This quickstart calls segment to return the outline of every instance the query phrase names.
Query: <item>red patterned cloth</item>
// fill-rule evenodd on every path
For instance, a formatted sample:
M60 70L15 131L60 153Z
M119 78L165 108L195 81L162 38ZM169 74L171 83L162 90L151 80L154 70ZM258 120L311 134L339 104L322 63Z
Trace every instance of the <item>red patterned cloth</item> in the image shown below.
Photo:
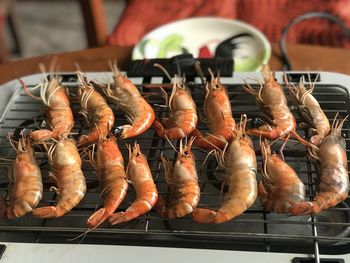
M350 0L237 0L129 0L119 22L106 42L110 45L116 44L121 45L133 45L139 42L146 33L159 26L174 21L190 17L205 16L216 16L225 18L242 20L260 29L272 43L280 40L282 29L288 24L290 20L302 14L312 11L319 11L328 12L338 16L345 22L346 26L350 28ZM325 45L339 47L346 47L350 48L350 40L343 37L343 33L339 26L329 21L321 19L314 19L303 21L293 27L288 34L288 43L296 43Z

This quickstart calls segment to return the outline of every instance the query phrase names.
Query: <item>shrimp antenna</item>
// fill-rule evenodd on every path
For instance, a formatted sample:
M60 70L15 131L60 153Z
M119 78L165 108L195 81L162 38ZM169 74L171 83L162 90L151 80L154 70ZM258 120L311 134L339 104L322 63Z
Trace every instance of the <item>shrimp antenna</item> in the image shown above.
M180 143L179 148L181 156L183 153L183 143L182 139L180 139Z
M167 140L176 153L180 154L180 153L172 143L168 137L169 136L165 135L166 140Z
M80 70L79 65L77 68L77 72L76 72L78 80L80 80L78 81L82 83L80 84L84 84L86 83L86 79L83 72Z
M215 148L216 149L211 150L207 155L207 156L204 161L202 165L203 168L205 162L210 154L218 152L223 153L223 150L222 150L214 144L212 143L208 140L203 137L204 138L200 138L202 139ZM210 136L211 136L219 140L223 140L221 141L226 142L225 148L224 148L225 150L228 144L226 141L216 136L209 133L206 134ZM215 156L218 162L221 163L221 160L218 160L216 153ZM223 156L221 159L223 160Z
M187 135L186 138L186 144L187 148L189 146L191 149L193 142L194 144L194 142L196 138L196 136L191 136L191 137L188 143L187 142Z
M73 238L69 239L66 240L69 241L73 241L79 239L81 236L82 238L79 243L80 244L81 244L89 232L90 232L97 228L99 226L96 226L92 228L89 228L81 234Z
M17 151L17 148L19 147L15 147L14 142L12 138L12 134L10 133L8 133L8 140L13 149Z
M286 72L283 73L283 78L285 85L289 86L290 84L290 83L287 76Z
M17 79L20 83L23 89L26 94L27 95L32 98L36 100L41 100L41 97L33 95L28 89L27 85L24 83L22 79ZM36 88L41 87L42 89L42 84L40 84L34 87L35 90Z
M39 63L39 69L43 75L45 80L48 81L46 73L46 69L44 64L43 63Z
M220 138L219 137L209 133L206 133L207 135L212 137L225 143L226 142L228 141L224 140L226 139ZM211 145L218 150L222 150L221 149L209 141L204 138L201 138L210 144Z
M202 84L205 84L205 79L202 69L200 65L200 61L196 60L194 64L195 71L196 71L201 80Z
M182 75L181 72L181 68L179 60L176 58L175 59L177 70L178 75L181 76Z
M162 65L158 63L154 63L153 66L159 68L166 76L169 80L171 83L172 79L169 73Z
M214 77L215 79L214 74L211 68L208 68L208 71L211 77L211 79L214 79Z
M117 69L117 61L115 60L110 59L109 61L108 59L108 64L112 71L115 71L113 70Z
M312 82L310 73L308 73L309 82L311 83L310 86L311 86L310 88L311 92L309 93L312 93L315 87L317 81L320 75L320 73L318 72L313 82Z
M81 72L82 72L80 65L78 62L75 62L74 65L80 73Z
M347 119L349 116L348 114L346 117L337 124L335 128L338 129L339 129L339 132L342 128L344 123Z
M336 122L336 120L338 116L339 112L337 112L334 118L331 126L332 128L333 129Z
M203 168L210 155L212 155L212 152L213 154L216 150L217 149L212 149L212 150L208 152L200 168L201 170Z
M261 136L260 138L260 146L263 158L262 160L263 162L263 174L267 175L266 162L267 164L267 153L266 144L269 145L266 139L263 141L261 140Z
M58 59L58 56L57 55L53 57L50 63L49 68L49 72L54 72L56 68Z

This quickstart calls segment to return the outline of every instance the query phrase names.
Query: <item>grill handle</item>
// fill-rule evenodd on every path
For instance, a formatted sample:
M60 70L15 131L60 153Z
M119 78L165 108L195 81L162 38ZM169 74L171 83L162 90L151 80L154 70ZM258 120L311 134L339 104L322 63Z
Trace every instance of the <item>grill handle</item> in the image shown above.
M313 263L315 262L315 258L297 257L296 257L292 259L292 263ZM328 258L320 258L320 263L345 263L344 259Z

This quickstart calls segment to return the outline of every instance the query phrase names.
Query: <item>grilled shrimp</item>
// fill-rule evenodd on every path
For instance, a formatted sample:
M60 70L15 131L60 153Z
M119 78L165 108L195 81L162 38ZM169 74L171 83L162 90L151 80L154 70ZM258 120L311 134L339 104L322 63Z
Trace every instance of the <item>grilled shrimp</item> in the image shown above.
M335 206L339 203L347 198L349 190L349 181L347 161L347 157L345 149L345 142L341 135L341 130L346 118L341 121L337 121L333 124L330 132L322 141L319 146L320 147L315 146L308 148L311 159L314 163L318 176L317 194L312 202L307 202L307 201L296 203L291 209L290 214L295 215L315 214L324 210Z
M91 158L95 170L99 178L101 193L104 200L104 207L100 209L90 216L87 223L90 228L96 228L113 214L123 200L127 192L128 184L124 167L124 161L121 153L119 149L114 136L106 135L108 136L102 135L99 140L97 148L96 159Z
M64 137L51 146L48 152L48 156L49 162L53 168L53 169L50 175L55 181L58 187L52 187L49 189L56 192L59 197L58 202L56 206L49 206L37 208L33 211L33 215L37 217L44 218L60 217L68 212L80 202L84 196L86 191L86 183L81 167L81 160L75 142L71 139Z
M65 88L60 85L59 81L57 76L52 76L51 80L45 79L45 82L39 85L40 89L40 97L35 96L29 91L24 83L20 80L23 88L26 94L35 99L40 100L45 104L46 108L46 113L51 130L43 129L31 132L31 139L36 142L39 141L46 141L53 138L57 140L61 137L68 136L70 133L74 125L73 113L70 106L69 97Z
M19 141L16 149L17 153L17 157L13 163L11 171L11 177L13 177L13 182L10 193L10 197L8 202L4 201L1 214L10 219L22 216L35 209L42 197L43 191L42 177L40 169L35 159L34 152L29 138L22 137Z
M262 158L263 160L262 180L259 184L258 191L259 198L265 210L277 213L288 213L291 208L295 203L303 201L305 197L305 187L303 183L292 168L277 155L271 152L270 146L267 141L261 143Z
M270 124L264 124L258 128L254 128L247 131L247 134L258 136L274 140L281 137L285 137L290 133L295 134L296 124L295 119L288 107L286 98L282 88L274 79L274 75L269 69L268 65L264 65L262 71L264 78L264 84L260 83L261 87L260 87L259 91L254 90L251 86L247 84L244 88L246 92L256 97L257 104L264 112L264 116Z
M91 129L88 135L83 135L79 138L78 142L78 146L89 144L93 143L99 139L100 135L108 135L110 130L114 125L114 115L112 109L108 105L104 98L97 92L96 92L92 86L86 82L84 75L80 72L78 72L78 76L80 81L80 86L77 93L79 102L81 106L81 111L78 113L82 114L85 119L89 125Z
M215 78L210 70L211 76L211 81L206 86L206 92L204 104L204 112L207 118L207 123L210 131L207 136L203 136L199 130L195 129L191 136L196 137L194 144L199 147L203 149L211 149L215 146L218 148L223 149L228 141L229 144L232 139L233 135L232 131L235 129L236 125L234 118L232 116L232 111L230 102L228 96L226 87L222 85L218 77Z
M217 211L204 208L196 208L192 214L192 218L199 223L213 223L217 224L226 222L238 216L252 206L256 199L257 195L257 179L256 181L257 166L256 157L252 141L245 133L245 128L247 120L245 116L240 124L232 141L222 153L215 152L220 166L222 166L225 170L225 179L224 183L228 186L228 192L223 203Z
M145 214L151 210L155 204L158 198L158 192L155 185L147 160L146 156L142 154L139 144L135 143L133 149L131 149L131 146L128 146L129 152L129 162L127 168L127 177L133 186L135 190L136 194L136 198L129 208L124 212L115 213L109 218L109 222L113 225L129 221L136 218L141 215Z
M330 130L330 124L325 114L321 108L318 102L312 94L315 86L313 84L310 89L306 89L304 85L304 78L301 78L299 84L298 88L293 85L289 85L288 87L291 95L297 103L301 114L304 120L311 127L314 134L310 140L312 144L319 145L325 136L327 136Z
M113 64L113 74L114 84L111 88L110 84L106 86L98 84L94 82L93 84L97 87L101 89L111 102L113 103L126 114L126 118L130 124L118 127L115 131L115 135L119 135L123 139L134 137L139 135L143 133L149 129L153 123L155 119L155 114L153 109L146 100L142 97L140 93L136 87L129 79L122 75L118 68Z
M195 157L191 150L191 148L194 138L192 137L188 144L183 147L182 145L182 141L180 141L180 147L176 161L173 167L167 158L162 157L162 161L165 169L165 177L170 189L166 203L161 197L159 197L155 207L159 214L162 216L170 218L179 218L191 213L197 206L200 198L200 191L195 163Z
M159 137L163 138L167 137L171 139L176 140L182 139L189 135L195 128L197 124L198 119L197 115L195 102L194 102L189 89L183 84L181 78L180 81L176 75L175 80L173 84L173 88L168 102L168 106L170 110L170 116L161 120L163 121L155 120L154 127Z

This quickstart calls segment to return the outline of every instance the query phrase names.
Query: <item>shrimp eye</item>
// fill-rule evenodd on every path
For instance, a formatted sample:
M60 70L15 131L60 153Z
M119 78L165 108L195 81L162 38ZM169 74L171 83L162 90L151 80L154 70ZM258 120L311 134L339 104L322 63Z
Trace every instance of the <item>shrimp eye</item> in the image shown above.
M140 156L140 152L137 152L136 155L138 158Z
M188 156L190 154L188 153L190 152L186 151L185 150L184 155Z
M24 145L22 148L22 151L26 151L27 149Z
M110 134L106 135L106 139L110 139L112 137L109 135Z

